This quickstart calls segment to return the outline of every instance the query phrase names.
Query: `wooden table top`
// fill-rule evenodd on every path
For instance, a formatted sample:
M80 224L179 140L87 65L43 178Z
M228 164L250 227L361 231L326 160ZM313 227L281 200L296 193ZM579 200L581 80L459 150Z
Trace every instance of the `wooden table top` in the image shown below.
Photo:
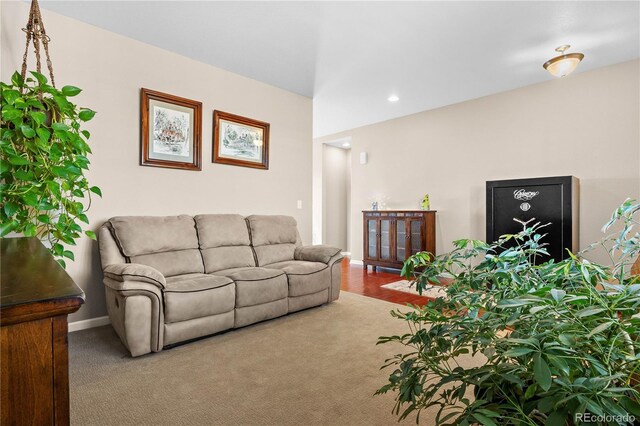
M0 281L0 308L6 308L18 305L70 299L75 299L78 306L84 302L84 293L74 282L64 269L55 260L51 254L38 239L34 238L1 238L0 264L1 268Z

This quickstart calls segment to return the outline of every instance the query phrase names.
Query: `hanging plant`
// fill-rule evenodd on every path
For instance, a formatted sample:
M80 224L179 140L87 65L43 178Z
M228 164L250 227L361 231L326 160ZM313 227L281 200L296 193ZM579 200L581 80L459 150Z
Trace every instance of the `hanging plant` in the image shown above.
M26 76L26 49L21 73L16 71L9 82L1 82L2 106L0 137L1 160L0 165L0 238L11 232L20 233L27 237L37 237L44 241L61 265L66 266L63 258L74 259L73 253L64 246L74 245L83 233L94 240L96 235L85 227L89 222L86 212L91 204L91 194L101 195L101 190L96 186L90 186L85 176L90 163L88 156L91 152L88 142L91 133L82 129L83 123L92 119L96 113L90 109L78 107L68 99L81 93L81 89L74 86L55 87L52 68L47 47L49 40L44 31L37 2L33 1L27 29L27 50L31 40L35 48L38 69ZM40 41L44 46L51 82L40 72Z

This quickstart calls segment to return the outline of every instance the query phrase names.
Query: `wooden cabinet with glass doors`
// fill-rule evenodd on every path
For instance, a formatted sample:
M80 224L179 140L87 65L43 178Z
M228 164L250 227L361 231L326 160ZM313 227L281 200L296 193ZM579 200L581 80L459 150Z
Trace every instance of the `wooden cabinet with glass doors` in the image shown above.
M436 211L406 210L385 210L383 211L363 211L363 263L366 270L370 264L374 270L376 266L401 269L406 258L421 251L428 251L435 255L436 245L436 234L435 223Z

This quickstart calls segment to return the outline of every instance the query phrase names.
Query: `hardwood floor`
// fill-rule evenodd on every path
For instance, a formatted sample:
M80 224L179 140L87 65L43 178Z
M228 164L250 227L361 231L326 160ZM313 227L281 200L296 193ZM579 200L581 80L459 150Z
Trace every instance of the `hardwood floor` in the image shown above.
M429 300L428 298L403 292L382 288L379 286L404 279L400 275L400 271L389 270L373 272L370 267L368 271L362 266L350 264L349 258L345 257L342 262L342 290L403 305L409 303L417 305L423 305Z

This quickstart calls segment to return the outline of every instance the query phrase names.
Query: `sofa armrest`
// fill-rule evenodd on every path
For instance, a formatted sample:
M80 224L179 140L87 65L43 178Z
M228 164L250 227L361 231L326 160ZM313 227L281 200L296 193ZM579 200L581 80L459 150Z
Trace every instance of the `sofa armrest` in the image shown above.
M164 276L155 268L145 265L133 263L120 263L108 265L104 268L103 272L105 276L113 280L121 282L130 281L139 281L152 284L162 289L166 287L166 281Z
M298 260L317 262L328 264L333 260L334 261L342 258L341 254L341 249L335 247L324 245L315 245L313 246L309 246L297 247L295 251L294 258Z

